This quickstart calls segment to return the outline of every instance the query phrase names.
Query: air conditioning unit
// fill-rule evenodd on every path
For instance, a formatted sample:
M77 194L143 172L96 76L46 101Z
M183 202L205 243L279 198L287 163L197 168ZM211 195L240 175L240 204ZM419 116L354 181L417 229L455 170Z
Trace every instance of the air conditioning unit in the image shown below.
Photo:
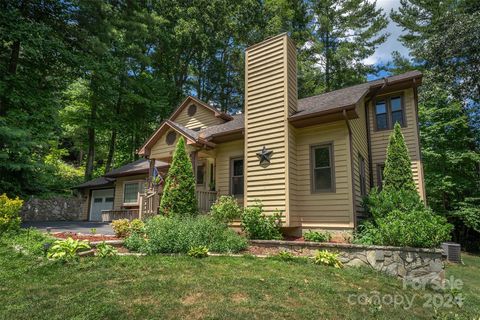
M449 262L461 263L461 248L460 244L452 242L444 242L446 243L442 243L443 254Z

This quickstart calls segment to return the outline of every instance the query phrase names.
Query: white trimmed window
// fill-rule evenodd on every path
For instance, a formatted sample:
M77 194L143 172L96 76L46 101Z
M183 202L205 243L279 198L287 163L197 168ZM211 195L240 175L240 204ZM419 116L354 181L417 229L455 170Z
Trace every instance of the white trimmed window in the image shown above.
M141 182L128 182L124 183L124 194L123 203L126 204L137 204L138 202L138 197L140 190Z

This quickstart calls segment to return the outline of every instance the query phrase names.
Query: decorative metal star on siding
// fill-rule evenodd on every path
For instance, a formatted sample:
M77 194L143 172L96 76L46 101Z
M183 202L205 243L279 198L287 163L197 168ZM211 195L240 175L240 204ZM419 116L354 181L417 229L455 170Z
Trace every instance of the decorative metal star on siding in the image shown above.
M260 152L259 152L256 154L260 161L260 165L263 167L265 167L269 165L270 164L270 160L273 153L273 151L269 150L268 151L264 145L263 148Z

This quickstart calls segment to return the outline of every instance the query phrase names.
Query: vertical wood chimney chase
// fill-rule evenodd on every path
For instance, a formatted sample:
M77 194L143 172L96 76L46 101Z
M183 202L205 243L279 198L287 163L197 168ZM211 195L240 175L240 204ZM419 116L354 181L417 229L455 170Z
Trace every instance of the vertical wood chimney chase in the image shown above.
M288 117L297 111L297 79L296 50L295 46L287 34L281 34L249 47L246 51L245 64L245 78L245 187L244 202L246 206L254 204L256 200L260 200L266 212L270 213L279 210L283 211L285 227L291 226L292 211L295 183L295 163L296 156L295 139L293 133L294 128L288 123ZM269 165L261 165L257 153L261 152L263 147L272 152Z

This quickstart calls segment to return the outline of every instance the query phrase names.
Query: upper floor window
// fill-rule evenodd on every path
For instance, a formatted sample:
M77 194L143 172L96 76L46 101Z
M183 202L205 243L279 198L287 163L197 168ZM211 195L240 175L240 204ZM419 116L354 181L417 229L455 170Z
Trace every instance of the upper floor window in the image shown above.
M325 144L327 145L311 146L311 176L312 192L334 192L335 190L333 152L333 144Z
M231 182L230 187L230 191L231 195L238 196L240 196L244 194L244 162L243 157L241 158L237 158L231 159L230 178Z
M405 126L405 122L403 98L401 95L397 95L376 100L375 105L375 118L376 130L383 130L392 129L397 122L403 127Z

